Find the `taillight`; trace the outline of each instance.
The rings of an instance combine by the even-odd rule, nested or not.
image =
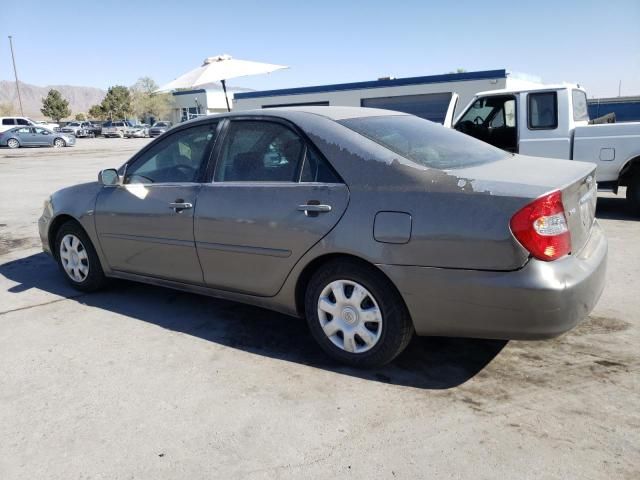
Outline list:
[[[510,222],[511,230],[520,243],[537,259],[548,261],[557,259],[571,252],[571,238],[560,191],[555,191],[549,194],[539,198],[525,206],[514,215]]]

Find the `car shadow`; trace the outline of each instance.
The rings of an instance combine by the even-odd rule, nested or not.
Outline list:
[[[446,389],[458,386],[472,378],[491,362],[506,345],[507,341],[433,337],[415,337],[403,354],[387,366],[371,370],[353,369],[336,363],[326,356],[313,340],[304,321],[260,308],[164,288],[116,280],[105,291],[89,294],[81,294],[67,285],[54,262],[44,252],[0,265],[0,274],[17,284],[8,289],[8,293],[20,293],[32,288],[46,291],[92,307],[103,309],[233,348],[285,361],[292,362],[373,381],[424,389]]]
[[[623,220],[636,221],[640,220],[640,216],[635,215],[630,209],[624,196],[614,197],[607,197],[599,196],[597,201],[596,212],[596,218],[611,220]]]

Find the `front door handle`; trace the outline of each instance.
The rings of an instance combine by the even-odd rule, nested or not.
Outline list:
[[[176,212],[181,212],[182,210],[189,209],[193,208],[193,204],[188,202],[185,202],[181,199],[176,200],[176,201],[169,204],[169,208],[171,208]]]
[[[320,213],[330,212],[332,208],[330,205],[323,204],[307,203],[309,204],[299,205],[297,208],[298,211],[304,211],[306,216],[316,216]]]

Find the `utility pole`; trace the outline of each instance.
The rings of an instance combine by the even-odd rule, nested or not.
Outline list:
[[[24,116],[23,107],[19,88],[19,84],[16,67],[13,46],[12,41],[12,37],[10,34],[8,37],[9,39],[12,59],[15,79],[16,85],[17,94],[19,102],[21,116]]]
[[[619,80],[618,96],[619,98],[621,95],[621,86],[622,80]]]

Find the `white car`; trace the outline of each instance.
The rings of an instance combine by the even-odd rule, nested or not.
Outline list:
[[[626,197],[631,207],[640,215],[640,122],[604,123],[609,119],[602,119],[596,123],[589,118],[586,92],[578,85],[565,84],[540,87],[522,90],[505,89],[477,93],[452,126],[457,130],[510,152],[524,155],[590,162],[597,165],[596,179],[599,189],[617,192],[620,186],[627,186]]]
[[[5,117],[0,117],[0,133],[11,129],[17,126],[25,126],[40,127],[55,131],[59,129],[59,125],[55,123],[51,123],[43,121],[36,121],[26,117],[10,116]]]

